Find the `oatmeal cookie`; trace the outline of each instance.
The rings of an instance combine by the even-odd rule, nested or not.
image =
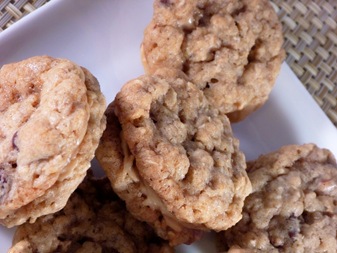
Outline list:
[[[85,176],[106,123],[104,112],[106,105],[97,80],[89,71],[65,59],[57,59],[46,56],[37,56],[16,63],[5,65],[0,70],[0,208],[0,223],[9,227],[28,221],[33,222],[38,216],[58,211],[65,205],[68,198]]]
[[[184,74],[173,70],[161,69],[153,75],[144,75],[125,84],[117,95],[114,102],[108,107],[107,113],[108,123],[96,153],[97,158],[111,180],[113,188],[120,197],[125,200],[128,210],[136,217],[151,224],[162,238],[170,240],[171,245],[177,245],[181,243],[190,243],[200,238],[202,230],[213,230],[220,231],[233,225],[240,219],[244,198],[251,192],[251,186],[245,170],[246,166],[244,154],[239,150],[239,141],[233,136],[230,124],[226,115],[211,107],[202,92],[193,83],[189,82]]]
[[[228,115],[232,122],[241,120],[253,111],[263,105],[268,98],[280,69],[285,54],[282,48],[283,40],[282,27],[274,10],[267,0],[197,0],[193,1],[179,0],[154,0],[154,12],[152,20],[144,32],[144,37],[142,45],[142,58],[145,69],[149,73],[153,73],[159,68],[168,66],[184,71],[199,88],[203,90],[210,103]]]
[[[90,173],[72,195],[64,208],[59,212],[38,218],[36,222],[32,224],[27,223],[19,226],[15,234],[12,247],[9,252],[11,253],[56,252],[75,252],[79,253],[90,252],[111,252],[130,253],[134,252],[145,253],[173,253],[173,248],[169,247],[167,243],[156,236],[152,228],[148,225],[135,219],[126,211],[124,202],[118,198],[116,194],[112,191],[108,178],[95,179]]]
[[[236,225],[227,231],[221,233],[220,239],[229,246],[237,245],[247,252],[322,252],[335,253],[337,249],[337,237],[336,233],[337,223],[337,166],[336,161],[331,152],[325,149],[321,149],[312,144],[286,146],[275,152],[260,157],[255,161],[248,163],[248,175],[253,185],[253,193],[246,198],[242,220]]]

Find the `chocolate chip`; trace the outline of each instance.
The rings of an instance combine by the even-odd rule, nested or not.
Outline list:
[[[61,235],[58,235],[57,239],[62,242],[66,241],[66,240],[70,238],[66,238],[68,237],[64,234],[59,234]]]
[[[299,232],[295,229],[288,231],[288,234],[291,239],[294,239],[298,233]]]
[[[170,1],[171,0],[160,0],[160,1],[163,5],[167,5],[167,6],[171,4]]]
[[[18,132],[16,131],[13,136],[12,139],[12,145],[14,149],[19,151],[19,149],[17,145],[16,146],[16,141],[18,136]]]

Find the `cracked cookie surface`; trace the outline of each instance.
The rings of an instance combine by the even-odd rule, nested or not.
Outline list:
[[[151,224],[162,238],[168,239],[173,246],[182,243],[191,243],[200,237],[203,230],[223,230],[235,224],[241,217],[241,211],[244,198],[250,193],[251,187],[245,169],[246,165],[244,155],[239,149],[239,142],[233,136],[230,124],[226,115],[211,107],[202,92],[193,83],[189,82],[184,74],[173,70],[163,69],[152,75],[145,75],[131,81],[124,85],[107,111],[108,124],[96,153],[98,159],[111,181],[114,189],[125,201],[130,212],[138,218]]]
[[[248,175],[252,182],[253,192],[246,198],[244,208],[242,220],[235,226],[224,232],[219,237],[221,241],[229,246],[240,247],[245,252],[336,252],[337,246],[337,237],[336,233],[337,223],[337,164],[331,152],[325,149],[321,149],[312,144],[286,146],[275,152],[261,156],[257,160],[248,163]]]
[[[274,10],[267,0],[198,0],[194,1],[176,0],[154,0],[154,12],[152,20],[145,31],[142,46],[142,57],[145,69],[150,74],[160,68],[169,66],[184,71],[197,86],[204,91],[205,95],[212,104],[227,114],[232,122],[241,120],[265,103],[274,84],[285,55],[282,45],[283,41],[282,27]]]
[[[46,56],[37,56],[19,62],[5,65],[0,69],[0,125],[0,223],[9,227],[20,224],[28,220],[32,222],[38,217],[45,214],[57,211],[63,207],[70,195],[83,179],[92,159],[99,140],[105,127],[105,100],[100,90],[99,84],[95,77],[87,70],[65,59],[57,59]]]
[[[94,252],[145,253],[173,253],[173,248],[169,247],[167,243],[157,237],[150,226],[137,220],[126,211],[125,205],[112,190],[109,180],[106,178],[95,179],[92,175],[88,175],[85,179],[71,196],[66,206],[59,212],[38,218],[34,224],[24,224],[18,227],[13,240],[13,246],[9,252],[12,253],[55,252],[90,253]]]

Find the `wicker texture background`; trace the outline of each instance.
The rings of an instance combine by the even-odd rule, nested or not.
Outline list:
[[[44,4],[47,0],[33,0],[29,1],[25,0],[0,0],[0,27],[1,31],[7,28],[12,24],[27,14],[31,13],[33,11]]]
[[[271,0],[272,3],[283,25],[285,40],[284,46],[287,52],[287,56],[286,61],[320,106],[337,127],[337,25],[337,0]],[[47,0],[0,0],[0,30],[4,30],[22,17],[43,5]]]
[[[271,0],[283,25],[285,40],[284,46],[287,52],[287,56],[286,60],[294,72],[305,86],[309,92],[337,127],[337,44],[337,0]]]

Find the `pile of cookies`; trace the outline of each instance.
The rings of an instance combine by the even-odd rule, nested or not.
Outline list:
[[[218,252],[337,252],[337,163],[331,152],[311,144],[286,146],[272,153],[263,155],[254,161],[247,162],[232,131],[231,124],[243,120],[265,103],[272,89],[284,58],[282,28],[275,12],[267,0],[154,0],[152,20],[145,30],[141,53],[146,74],[127,82],[107,107],[97,81],[89,71],[67,60],[41,56],[3,66],[0,71],[0,116],[3,123],[0,128],[0,223],[8,227],[19,225],[10,252],[174,252],[174,246],[192,243],[202,238],[205,232],[216,231]],[[94,154],[107,175],[105,179],[95,179],[89,169]]]

